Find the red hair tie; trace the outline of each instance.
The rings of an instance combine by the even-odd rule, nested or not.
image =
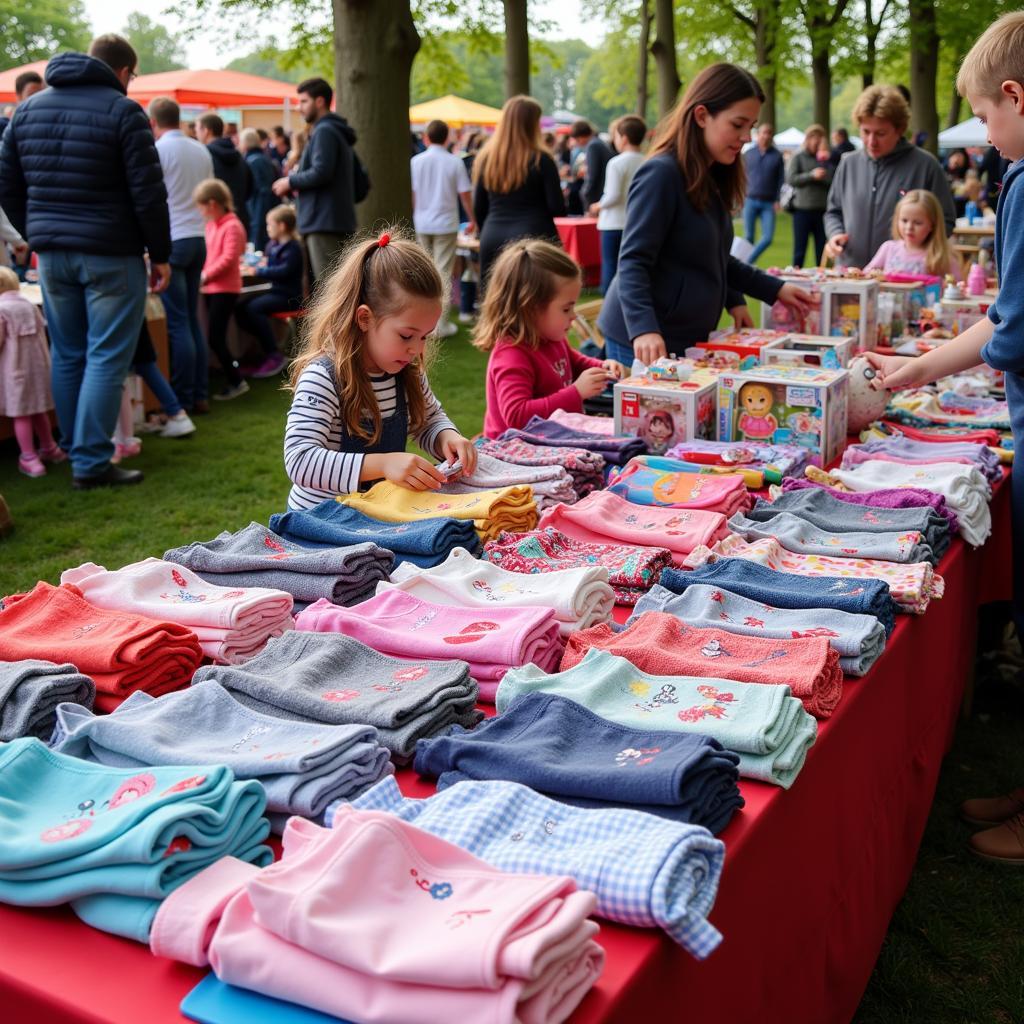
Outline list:
[[[390,240],[390,235],[386,232],[381,234],[380,238],[378,240],[377,244],[379,248],[382,248],[389,244]]]

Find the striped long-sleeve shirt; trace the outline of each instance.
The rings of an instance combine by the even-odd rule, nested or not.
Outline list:
[[[321,363],[312,363],[300,374],[288,415],[284,443],[285,469],[293,484],[288,501],[289,509],[307,509],[339,494],[358,490],[364,454],[343,450],[341,404],[329,367]],[[442,459],[443,453],[436,442],[445,429],[456,430],[431,390],[425,376],[420,375],[426,403],[425,425],[415,436],[416,443],[424,450]],[[395,415],[397,408],[396,377],[389,375],[370,377],[382,420]]]

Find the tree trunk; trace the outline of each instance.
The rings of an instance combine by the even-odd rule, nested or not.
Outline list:
[[[830,113],[832,78],[828,47],[822,48],[812,54],[813,96],[814,121],[824,127],[827,137],[830,131]]]
[[[938,118],[936,92],[936,82],[939,53],[939,40],[936,24],[935,0],[909,0],[910,40],[910,88],[912,97],[911,120],[912,133],[924,132],[927,136],[923,147],[935,155],[938,145]]]
[[[758,4],[755,27],[755,49],[757,68],[757,75],[766,97],[760,113],[760,122],[773,125],[777,129],[776,112],[777,73],[775,64],[777,31],[777,16],[774,6]]]
[[[655,57],[657,72],[659,118],[664,118],[675,103],[681,86],[676,59],[673,4],[671,0],[655,0],[655,20],[656,38],[651,50]]]
[[[513,96],[530,94],[530,59],[527,8],[527,0],[503,0],[505,28],[505,95],[507,99]]]
[[[947,123],[947,127],[951,128],[960,123],[962,112],[962,97],[954,85],[952,90],[952,94]]]
[[[862,75],[862,88],[866,89],[874,84],[875,72],[877,61],[877,38],[880,30],[876,28],[868,30],[866,37],[866,51],[864,69]]]
[[[636,112],[638,116],[646,120],[648,103],[648,76],[651,16],[649,0],[641,0],[640,7],[640,33],[638,45],[637,94]]]
[[[358,134],[357,150],[373,182],[367,198],[357,206],[360,227],[370,227],[381,222],[411,218],[410,137],[409,129],[410,75],[414,58],[421,44],[412,18],[409,0],[332,0],[334,23],[334,52],[337,112],[348,120]],[[368,40],[375,40],[376,46],[367,45]]]

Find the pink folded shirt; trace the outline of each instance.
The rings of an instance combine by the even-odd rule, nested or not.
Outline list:
[[[703,545],[710,547],[729,534],[725,516],[714,512],[692,509],[685,510],[636,505],[606,491],[597,491],[572,506],[559,505],[545,511],[540,520],[540,528],[553,527],[574,539],[602,543],[613,542],[667,548],[672,552],[674,564],[680,565],[694,548]]]
[[[367,1024],[432,1024],[444,1020],[536,1024],[565,1021],[600,975],[604,953],[594,940],[598,927],[587,918],[597,903],[592,893],[578,891],[571,878],[503,873],[451,844],[387,814],[342,807],[329,830],[293,817],[285,828],[282,861],[262,871],[226,857],[179,888],[161,905],[150,933],[152,952],[200,966],[209,963],[222,981]]]
[[[594,416],[583,413],[572,412],[561,409],[555,409],[547,418],[552,421],[576,430],[607,436],[616,436],[613,418]]]
[[[508,669],[532,663],[549,672],[557,665],[562,653],[558,620],[553,609],[544,607],[516,607],[483,609],[436,605],[399,590],[389,590],[353,607],[343,608],[322,599],[302,611],[295,622],[298,630],[343,633],[386,655],[435,660],[461,659],[469,663],[471,676],[479,683],[481,700],[493,701],[498,684]]]
[[[866,462],[875,461],[881,461],[904,465],[919,465],[939,463],[956,463],[978,467],[977,461],[962,457],[956,457],[937,455],[933,458],[923,457],[906,458],[880,452],[875,453],[862,451],[854,447],[849,447],[844,452],[841,465],[841,469],[848,469]]]

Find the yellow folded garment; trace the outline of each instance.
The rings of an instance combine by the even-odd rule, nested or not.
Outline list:
[[[365,492],[338,496],[337,501],[373,518],[390,522],[410,522],[433,518],[446,517],[462,520],[471,519],[482,541],[494,540],[503,532],[528,532],[537,525],[536,504],[530,486],[512,486],[463,494],[443,494],[426,491],[412,491],[383,480]]]

